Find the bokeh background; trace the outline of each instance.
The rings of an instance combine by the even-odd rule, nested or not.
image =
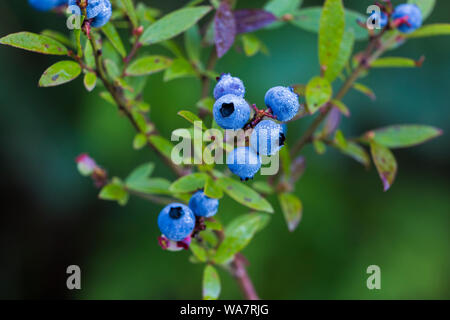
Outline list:
[[[83,87],[81,78],[64,86],[40,90],[36,84],[42,72],[59,59],[1,46],[0,51],[1,146],[0,151],[2,207],[0,217],[0,298],[135,299],[200,299],[203,266],[188,263],[189,252],[171,253],[162,251],[155,240],[159,234],[156,219],[160,206],[133,197],[126,208],[97,199],[97,192],[89,179],[83,178],[77,172],[74,159],[80,152],[88,152],[113,175],[124,177],[137,165],[150,161],[157,164],[157,175],[173,178],[170,172],[150,150],[134,151],[131,145],[134,131],[125,118],[98,96],[99,90],[89,95]],[[295,192],[303,201],[304,213],[299,229],[289,234],[278,206],[268,228],[261,232],[244,251],[251,263],[249,272],[261,297],[269,299],[450,299],[450,263],[449,132],[450,38],[438,37],[411,41],[392,54],[416,59],[425,54],[427,58],[422,68],[375,70],[362,82],[373,88],[379,98],[374,102],[354,91],[344,98],[353,115],[342,122],[345,135],[357,135],[371,129],[390,124],[419,123],[441,127],[445,132],[443,136],[423,146],[394,151],[400,165],[397,180],[390,192],[384,193],[375,169],[366,170],[357,163],[333,150],[320,157],[309,146],[304,152],[308,160],[307,172],[297,185]],[[249,100],[262,106],[265,91],[272,86],[304,83],[318,72],[316,35],[290,26],[257,32],[270,50],[270,56],[259,54],[249,59],[233,49],[218,64],[218,72],[231,72],[245,80]],[[196,79],[180,79],[164,84],[161,73],[151,76],[145,90],[145,98],[152,106],[151,115],[163,134],[169,138],[171,130],[187,125],[175,112],[182,109],[194,110],[201,86]],[[22,1],[0,1],[0,36],[23,30],[38,32],[48,28],[64,31],[65,18],[49,13],[37,13]],[[78,264],[82,270],[82,290],[74,292],[66,289],[66,266]],[[366,287],[366,268],[373,264],[381,266],[382,290],[369,291]],[[225,222],[248,210],[228,199],[221,202],[220,219]],[[222,299],[241,298],[236,284],[227,273],[219,271],[222,279]],[[427,22],[449,22],[450,1],[438,1],[437,8]],[[187,1],[143,1],[167,12]],[[306,128],[308,120],[290,125],[288,138],[291,143]],[[345,0],[345,6],[363,12],[372,1]],[[259,7],[260,1],[240,1],[240,7]],[[321,5],[323,1],[305,1],[304,6]],[[149,51],[168,53],[157,46]]]

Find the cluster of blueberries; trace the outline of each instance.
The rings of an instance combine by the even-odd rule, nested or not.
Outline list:
[[[291,88],[287,87],[277,86],[268,90],[265,96],[265,103],[268,109],[264,111],[259,110],[254,106],[256,112],[253,119],[252,124],[256,123],[250,137],[250,142],[248,147],[239,147],[230,152],[227,157],[227,164],[231,172],[239,176],[241,180],[247,180],[253,178],[256,173],[260,170],[261,164],[260,155],[269,156],[276,154],[284,144],[285,138],[285,128],[280,124],[272,120],[262,120],[264,116],[276,119],[283,122],[291,120],[298,112],[300,108],[298,96]],[[221,128],[235,130],[245,128],[249,121],[251,114],[251,108],[244,98],[245,92],[245,88],[243,83],[238,77],[233,77],[229,74],[223,74],[220,78],[214,90],[214,97],[216,101],[213,107],[213,115],[216,122]]]
[[[110,20],[112,13],[112,8],[111,4],[109,0],[89,0],[86,9],[87,18],[90,22],[90,26],[98,28],[103,26]],[[48,11],[56,8],[63,5],[78,6],[77,0],[28,0],[30,5],[37,10],[42,11]]]
[[[397,6],[394,10],[392,14],[392,19],[395,21],[399,21],[397,28],[400,32],[406,33],[410,33],[421,27],[422,23],[422,14],[418,6],[414,4],[402,4]],[[385,12],[381,12],[379,17],[380,21],[380,27],[382,28],[386,27],[389,22],[389,17]],[[374,13],[371,17],[375,18]]]

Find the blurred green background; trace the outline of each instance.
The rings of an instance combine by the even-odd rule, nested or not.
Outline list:
[[[0,298],[153,299],[200,299],[203,266],[188,263],[189,252],[173,253],[162,251],[155,240],[159,234],[156,221],[160,206],[133,197],[125,208],[113,203],[98,200],[91,181],[78,175],[74,159],[80,152],[88,152],[113,175],[124,176],[138,165],[148,161],[157,163],[157,175],[174,178],[162,162],[147,149],[137,152],[132,149],[133,128],[117,111],[98,96],[99,90],[89,95],[83,87],[81,78],[64,86],[40,90],[36,84],[42,72],[59,58],[30,53],[2,46],[0,50],[1,158],[3,203],[0,218]],[[261,297],[271,299],[450,299],[450,265],[449,130],[450,38],[437,37],[411,41],[392,54],[417,59],[424,54],[427,58],[422,68],[375,70],[362,82],[373,88],[379,98],[374,102],[354,91],[345,98],[353,117],[342,120],[345,135],[357,135],[371,129],[390,124],[415,123],[434,125],[444,129],[443,136],[423,146],[394,151],[400,165],[397,180],[390,192],[384,193],[375,169],[366,170],[354,161],[330,149],[324,156],[317,156],[309,146],[306,150],[308,169],[294,191],[303,200],[304,214],[299,229],[289,234],[278,206],[270,224],[244,251],[251,263],[248,270]],[[272,86],[306,82],[318,72],[316,35],[290,26],[257,32],[270,50],[270,56],[259,54],[251,59],[232,49],[218,64],[217,72],[229,72],[242,78],[246,84],[248,100],[262,105],[265,91]],[[161,74],[151,75],[145,91],[145,98],[152,106],[151,115],[165,137],[169,137],[172,129],[186,126],[186,122],[175,114],[180,109],[194,110],[201,85],[193,78],[163,83]],[[37,32],[49,28],[64,31],[65,19],[50,13],[37,13],[22,1],[0,1],[0,36],[23,30]],[[76,264],[82,268],[82,290],[75,292],[66,290],[66,266]],[[220,219],[226,222],[248,210],[227,198],[221,202]],[[366,289],[366,268],[373,263],[381,267],[381,291]],[[222,299],[242,298],[237,286],[228,274],[219,270],[222,281]],[[438,1],[437,8],[427,22],[449,22],[450,1]],[[143,1],[168,13],[187,1]],[[306,127],[308,119],[289,126],[288,141],[292,143]],[[345,6],[363,12],[372,1],[346,1]],[[240,1],[239,7],[261,7],[261,1]],[[304,6],[321,5],[323,1],[305,1]],[[156,51],[168,54],[164,49],[154,47]]]

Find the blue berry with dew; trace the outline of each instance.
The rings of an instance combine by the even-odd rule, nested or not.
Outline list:
[[[213,115],[215,120],[218,125],[224,129],[238,129],[242,128],[246,124],[250,117],[251,110],[246,100],[241,97],[231,94],[227,94],[218,99],[214,104],[213,109]]]
[[[282,125],[270,120],[264,120],[257,124],[252,133],[250,139],[250,145],[253,151],[260,155],[263,155],[267,156],[276,154],[284,145],[286,139]]]
[[[189,207],[183,204],[179,203],[173,203],[166,206],[160,213],[158,217],[158,225],[161,232],[167,239],[174,241],[181,241],[187,237],[193,232],[195,225],[195,216],[192,211]]]
[[[380,12],[379,14],[379,18],[378,16],[377,18],[377,12],[373,12],[370,18],[372,19],[371,21],[375,26],[376,20],[378,17],[379,20],[379,24],[380,28],[385,28],[389,21],[388,15],[384,12]]]
[[[218,99],[227,94],[233,94],[239,97],[243,98],[245,94],[245,88],[243,82],[238,77],[233,77],[228,73],[222,74],[218,81],[218,82],[214,89],[214,99]]]
[[[217,199],[211,198],[205,195],[204,191],[197,191],[190,199],[189,203],[189,207],[193,212],[196,216],[203,217],[212,217],[217,213],[219,204],[219,200]]]
[[[227,164],[230,171],[240,177],[241,181],[246,181],[253,178],[256,173],[260,170],[261,166],[261,159],[253,150],[248,147],[239,147],[230,152],[227,156]]]
[[[41,11],[48,11],[62,5],[67,4],[67,0],[28,0],[29,4],[35,9]]]
[[[87,18],[90,23],[90,26],[97,28],[104,26],[110,19],[112,14],[112,8],[110,0],[89,0],[86,9]],[[69,6],[77,6],[77,0],[69,0]]]
[[[268,90],[265,96],[265,102],[266,106],[270,108],[274,116],[276,116],[276,119],[280,121],[289,121],[299,112],[300,106],[298,99],[298,95],[289,87],[278,86],[272,88]]]
[[[392,19],[397,26],[398,30],[403,33],[410,33],[418,29],[422,24],[422,15],[421,11],[417,5],[411,4],[403,4],[396,7],[392,15]]]

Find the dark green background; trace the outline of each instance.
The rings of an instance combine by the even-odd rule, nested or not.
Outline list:
[[[113,175],[124,176],[136,166],[147,161],[156,162],[158,176],[172,177],[169,171],[154,154],[147,150],[136,152],[130,147],[134,132],[125,118],[98,96],[98,90],[89,95],[83,87],[81,79],[57,88],[39,89],[36,84],[42,72],[60,58],[44,56],[0,46],[1,164],[2,211],[0,218],[0,298],[52,298],[201,299],[201,281],[203,266],[188,263],[189,252],[171,253],[162,251],[155,240],[159,233],[155,220],[161,207],[135,198],[124,208],[113,203],[99,201],[91,182],[77,174],[74,158],[81,152],[88,152]],[[390,124],[417,123],[435,125],[445,130],[442,137],[420,147],[394,151],[400,165],[397,180],[390,192],[384,193],[374,167],[367,171],[358,164],[330,149],[325,156],[316,156],[310,147],[304,150],[308,160],[308,171],[298,183],[295,192],[303,201],[304,213],[300,227],[293,233],[289,233],[278,206],[270,224],[244,251],[251,263],[249,272],[261,297],[268,299],[395,299],[450,299],[449,143],[448,135],[450,72],[450,38],[438,37],[411,41],[392,54],[417,59],[423,54],[428,58],[421,69],[396,69],[376,70],[361,81],[373,88],[379,98],[374,102],[354,91],[345,98],[353,117],[342,122],[345,135],[357,135],[371,129]],[[217,72],[229,72],[242,78],[247,86],[247,99],[262,106],[265,91],[272,86],[306,82],[318,73],[317,36],[287,25],[280,29],[257,32],[270,49],[270,56],[258,55],[249,59],[232,49],[218,64]],[[185,79],[164,83],[161,74],[151,75],[144,97],[152,106],[151,115],[165,137],[170,137],[171,130],[187,125],[175,112],[182,109],[194,110],[200,87],[196,79]],[[65,18],[49,13],[37,13],[22,1],[0,1],[0,36],[23,30],[37,32],[49,28],[64,31]],[[82,291],[70,293],[65,286],[65,268],[72,263],[82,267]],[[223,199],[218,216],[225,222],[248,210],[228,199]],[[381,291],[369,291],[366,287],[366,268],[373,264],[381,266]],[[219,270],[223,286],[221,298],[230,299],[242,297],[229,274]],[[449,22],[450,2],[439,1],[437,8],[427,22]],[[288,141],[292,143],[308,125],[306,119],[289,126]],[[344,1],[345,5],[363,12],[372,1]],[[164,13],[180,6],[180,1],[164,1]],[[259,1],[239,1],[241,7],[258,7]],[[305,1],[303,6],[318,5],[323,1]],[[157,1],[144,1],[151,5],[158,6]]]

